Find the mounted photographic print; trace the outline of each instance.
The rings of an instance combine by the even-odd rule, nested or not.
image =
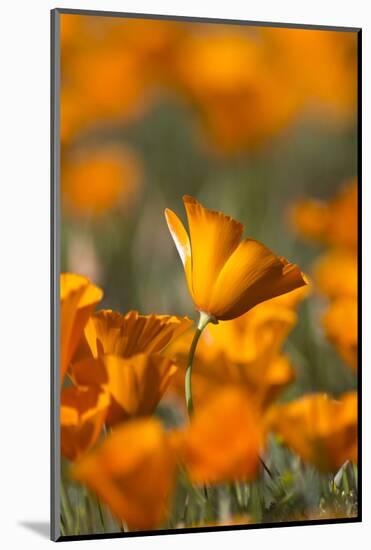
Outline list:
[[[358,231],[360,224],[360,29],[280,24],[57,9],[52,11],[52,539],[66,540],[361,521],[360,417],[359,311],[360,253]]]

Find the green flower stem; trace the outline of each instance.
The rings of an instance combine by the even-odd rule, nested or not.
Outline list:
[[[200,312],[200,316],[196,331],[195,331],[194,335],[190,349],[187,364],[187,368],[185,376],[185,394],[186,404],[188,412],[189,417],[191,417],[193,410],[192,385],[192,369],[196,348],[200,337],[204,329],[210,321],[214,322],[213,321],[211,316],[203,312]]]

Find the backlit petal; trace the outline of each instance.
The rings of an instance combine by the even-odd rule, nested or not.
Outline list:
[[[169,343],[180,335],[192,325],[192,321],[186,317],[181,317],[166,315],[141,315],[136,311],[130,311],[125,315],[109,310],[101,310],[91,316],[85,328],[84,336],[74,357],[74,361],[79,361],[87,357],[96,357],[106,354],[111,354],[123,357],[129,357],[140,352],[153,353],[162,351]]]
[[[106,417],[110,401],[108,394],[96,387],[83,388],[77,387],[70,387],[62,390],[61,395],[61,408],[60,413],[61,435],[61,454],[70,460],[74,460],[80,456],[93,446],[97,441],[102,430]]]
[[[188,234],[181,221],[175,213],[169,209],[165,209],[165,216],[169,230],[176,246],[178,252],[183,264],[189,289],[191,296],[193,296],[192,283],[192,268],[191,247]]]
[[[189,228],[192,254],[192,283],[194,300],[199,310],[208,311],[213,286],[223,266],[240,242],[243,230],[243,225],[230,217],[226,216],[222,213],[204,208],[200,203],[190,196],[185,196],[183,199],[187,215]]]
[[[70,362],[82,336],[84,328],[97,303],[103,298],[103,291],[94,285],[85,277],[71,273],[62,273],[60,281],[61,311],[60,309],[60,340],[61,338],[60,366],[61,382],[69,366]]]

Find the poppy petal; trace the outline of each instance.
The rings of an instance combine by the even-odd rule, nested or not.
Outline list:
[[[193,298],[199,310],[208,312],[213,286],[224,264],[236,249],[241,239],[243,231],[243,225],[234,219],[219,212],[204,208],[198,201],[189,196],[184,196],[183,200],[187,215],[190,235],[192,255],[192,278]]]
[[[300,269],[294,264],[290,264],[283,258],[276,257],[267,247],[257,241],[248,238],[241,242],[239,246],[230,257],[222,269],[214,287],[209,309],[218,319],[227,320],[240,316],[259,303],[279,295],[293,290],[306,284]]]

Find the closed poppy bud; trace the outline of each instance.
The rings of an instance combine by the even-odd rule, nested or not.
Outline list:
[[[203,407],[197,409],[189,426],[183,433],[175,431],[172,442],[187,470],[190,478],[195,483],[219,483],[234,480],[252,480],[257,476],[259,468],[259,453],[263,444],[263,429],[255,411],[249,402],[249,396],[245,391],[235,388],[229,388],[217,392]]]
[[[181,221],[174,212],[166,208],[165,215],[169,229],[183,263],[190,293],[198,310],[217,320],[229,320],[240,316],[259,303],[305,285],[305,280],[298,266],[289,263],[286,259],[277,256],[261,243],[249,238],[242,241],[243,225],[222,213],[204,208],[200,203],[189,195],[183,198],[188,219],[189,237]]]
[[[62,381],[81,338],[86,324],[96,305],[103,298],[103,291],[94,285],[85,277],[72,273],[62,273],[60,280],[60,298],[61,302],[60,317],[60,375]]]
[[[118,519],[124,521],[130,530],[147,530],[159,528],[167,516],[171,494],[174,486],[175,468],[175,461],[174,454],[163,429],[159,421],[154,419],[145,419],[128,422],[114,430],[98,449],[84,456],[74,466],[72,472],[74,477],[94,491]]]
[[[75,460],[89,449],[97,442],[105,421],[110,401],[108,394],[95,387],[84,388],[80,387],[70,387],[62,390],[61,395],[60,426],[61,425],[61,454],[70,460]]]
[[[299,455],[305,462],[309,462],[320,470],[326,472],[335,472],[348,460],[357,462],[357,392],[349,392],[336,401],[325,394],[312,394],[291,402],[273,407],[268,415],[267,423],[283,442]]]

